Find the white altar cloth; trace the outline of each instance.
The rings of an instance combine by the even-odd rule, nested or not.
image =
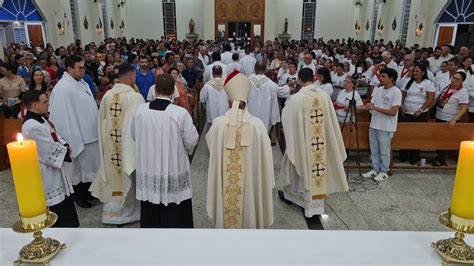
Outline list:
[[[217,265],[231,264],[238,265],[360,265],[441,265],[441,260],[431,246],[431,242],[454,236],[452,232],[339,231],[263,230],[171,229],[103,229],[50,229],[43,230],[43,236],[52,237],[66,244],[67,248],[51,261],[51,266],[104,265]],[[18,234],[7,228],[0,228],[0,265],[11,265],[16,258],[21,247],[32,240],[32,234]],[[474,236],[466,236],[466,241],[474,246]]]

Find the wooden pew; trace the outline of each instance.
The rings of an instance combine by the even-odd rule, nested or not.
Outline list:
[[[8,167],[8,157],[6,148],[6,144],[16,139],[16,134],[21,132],[22,121],[17,119],[5,119],[2,115],[0,118],[0,171]]]
[[[423,151],[448,150],[459,150],[460,142],[466,140],[474,140],[474,123],[457,123],[453,129],[448,128],[447,124],[443,123],[425,122],[427,123],[398,123],[397,130],[392,141],[392,150],[409,149],[419,149]],[[358,122],[359,146],[359,150],[370,150],[369,139],[369,122]],[[348,125],[344,128],[343,137],[346,148],[349,148],[349,127]],[[350,149],[356,149],[356,136],[355,131],[352,131],[351,138]]]

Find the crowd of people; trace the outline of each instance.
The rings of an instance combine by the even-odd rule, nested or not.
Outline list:
[[[143,227],[163,226],[177,222],[184,227],[192,227],[191,198],[189,159],[198,140],[196,125],[200,125],[200,116],[205,117],[204,125],[212,130],[216,120],[232,110],[236,111],[234,123],[245,125],[250,120],[236,110],[242,106],[229,104],[233,101],[244,101],[249,114],[261,121],[266,135],[274,139],[274,130],[285,115],[285,106],[295,106],[295,100],[308,105],[302,97],[292,97],[302,92],[318,99],[313,89],[327,93],[335,120],[341,123],[348,122],[349,101],[354,100],[356,112],[371,112],[369,135],[372,169],[362,176],[380,181],[388,178],[390,162],[390,144],[399,122],[426,122],[433,119],[452,128],[468,113],[469,122],[474,122],[474,78],[472,66],[473,51],[464,46],[456,50],[448,45],[433,48],[405,47],[399,42],[343,40],[283,41],[268,41],[264,43],[199,41],[153,40],[110,38],[99,45],[92,43],[83,46],[80,41],[65,47],[53,48],[50,44],[44,50],[11,43],[6,52],[7,58],[1,66],[0,92],[5,117],[47,122],[48,130],[61,133],[49,151],[55,151],[49,167],[62,168],[59,158],[80,162],[69,170],[69,181],[62,185],[68,189],[50,188],[48,204],[58,204],[58,198],[69,198],[73,183],[78,205],[86,208],[91,207],[89,190],[102,201],[105,186],[108,194],[117,192],[118,199],[106,201],[115,203],[104,207],[103,221],[120,224],[136,221],[138,207],[131,203],[130,197],[141,201]],[[248,79],[248,97],[236,97],[226,89],[228,80],[235,79],[236,73]],[[288,188],[280,197],[302,206],[308,216],[321,213],[321,201],[316,209],[308,210],[293,197],[295,192]],[[420,150],[400,150],[400,160],[416,164],[420,162]],[[173,174],[167,179],[159,175],[161,170],[148,159],[157,157],[171,161],[165,164]],[[138,158],[136,177],[131,178],[132,171],[124,169],[126,151],[130,153],[127,160]],[[120,168],[116,174],[124,178],[111,191],[108,174],[113,168]],[[436,159],[431,163],[437,166],[446,165],[446,151],[438,151]],[[136,151],[118,143],[117,137],[123,139],[127,137],[136,142]],[[165,216],[184,211],[185,216],[175,216],[168,221],[152,216],[158,212]],[[294,122],[287,116],[283,129],[286,138]],[[125,92],[140,95],[122,102],[124,96],[115,96]],[[159,117],[151,115],[148,109],[169,112]],[[168,151],[157,154],[149,151],[152,145],[157,145],[153,151],[168,147]],[[295,165],[287,169],[290,181]],[[106,139],[115,137],[117,141],[104,144]],[[179,141],[169,134],[177,134],[183,138]],[[170,102],[181,108],[167,108]],[[345,161],[345,151],[343,155],[335,161]],[[113,155],[105,161],[104,152]],[[130,132],[116,133],[130,127]],[[270,220],[266,219],[261,226],[267,226]],[[154,132],[162,132],[167,138],[158,135]],[[170,149],[174,157],[167,158]],[[339,139],[340,131],[333,137]],[[91,117],[99,117],[93,123]],[[177,125],[169,121],[180,121]],[[69,90],[79,88],[73,93]]]

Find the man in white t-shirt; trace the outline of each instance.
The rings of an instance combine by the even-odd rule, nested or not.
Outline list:
[[[396,130],[398,113],[402,98],[402,94],[399,88],[394,85],[398,75],[396,71],[390,68],[380,70],[380,87],[375,88],[372,94],[371,102],[367,104],[366,108],[371,112],[372,116],[369,131],[369,137],[372,165],[372,170],[362,175],[365,178],[373,178],[377,181],[382,181],[388,177],[390,161],[390,151],[391,141]]]
[[[441,55],[441,48],[437,47],[434,52],[432,57],[430,57],[427,59],[429,63],[429,70],[435,74],[436,74],[440,71],[440,67],[443,61],[444,60],[440,57]]]

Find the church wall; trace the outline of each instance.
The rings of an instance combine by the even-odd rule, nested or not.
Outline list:
[[[265,15],[264,26],[263,33],[264,31],[264,36],[263,36],[265,40],[273,40],[276,36],[277,38],[276,30],[276,26],[277,16],[276,11],[277,13],[277,4],[274,2],[279,2],[279,0],[265,0]],[[296,2],[300,0],[295,1]]]
[[[399,40],[402,27],[402,19],[403,1],[387,1],[386,3],[380,2],[377,23],[380,21],[384,28],[382,36],[376,32],[375,39],[384,39],[385,44],[389,41],[395,42],[398,38]],[[396,28],[394,31],[392,28],[392,24],[395,18],[396,20]]]
[[[300,39],[301,37],[302,18],[303,2],[302,0],[277,0],[279,1],[274,1],[276,6],[276,16],[274,22],[268,22],[275,25],[275,37],[284,32],[284,22],[285,18],[288,18],[288,32],[293,39]]]
[[[72,27],[71,14],[70,9],[69,0],[57,0],[53,1],[36,1],[37,6],[38,6],[44,15],[47,21],[46,26],[46,30],[48,42],[52,44],[54,47],[65,46],[74,41],[74,36]],[[57,25],[59,21],[64,25],[65,29],[64,35],[59,34]],[[66,18],[63,17],[66,12]]]
[[[109,18],[108,21],[107,25],[109,32],[109,36],[114,38],[123,36],[123,35],[119,30],[119,26],[122,20],[121,11],[123,8],[116,6],[119,4],[120,0],[104,0],[102,1],[107,1],[107,10]],[[112,30],[110,23],[112,19],[114,23],[114,27]]]
[[[352,3],[355,10],[355,17],[358,18],[357,20],[361,27],[360,33],[357,35],[355,35],[355,38],[359,40],[370,40],[372,25],[372,19],[373,1],[375,0],[369,0],[365,1],[362,1],[363,6],[359,7]],[[355,33],[354,29],[355,21],[356,20],[352,21],[352,29]],[[366,29],[366,26],[368,20],[369,22],[369,29]]]
[[[210,16],[210,10],[205,10],[204,4],[205,0],[180,0],[176,2],[176,16],[177,36],[178,40],[184,40],[186,35],[189,31],[189,22],[192,17],[195,25],[195,33],[199,34],[199,38],[204,38],[204,20],[211,20],[214,25],[214,15]]]
[[[339,39],[351,37],[355,37],[354,26],[355,22],[354,18],[355,14],[355,6],[353,0],[340,0],[336,1],[332,0],[318,0],[316,9],[315,38],[324,37],[325,40],[334,39],[339,38]],[[298,15],[301,18],[302,11],[302,7]]]
[[[215,11],[214,0],[202,0],[203,2],[203,36],[200,35],[199,38],[206,40],[214,40],[215,36]]]
[[[125,7],[120,9],[121,18],[123,18],[125,25],[125,29],[123,34],[126,38],[159,39],[164,35],[162,0],[134,0],[132,1],[126,1]]]
[[[102,16],[101,3],[99,0],[96,4],[94,1],[77,1],[79,18],[79,24],[81,41],[83,44],[87,44],[91,42],[95,42],[97,44],[104,40],[104,32],[105,28],[111,22],[104,21]],[[101,34],[96,33],[96,26],[99,22],[99,16],[101,20],[103,29]],[[84,23],[85,18],[87,18],[88,24],[88,29],[85,28]]]
[[[412,45],[417,42],[421,47],[430,47],[434,45],[434,39],[436,31],[436,27],[435,20],[438,15],[444,6],[447,2],[447,0],[433,0],[429,1],[417,0],[412,0],[412,5],[409,24],[409,33],[407,37],[407,45]],[[418,23],[423,23],[423,31],[420,37],[415,36],[416,20],[418,20]],[[417,19],[415,19],[415,15],[417,15]]]

